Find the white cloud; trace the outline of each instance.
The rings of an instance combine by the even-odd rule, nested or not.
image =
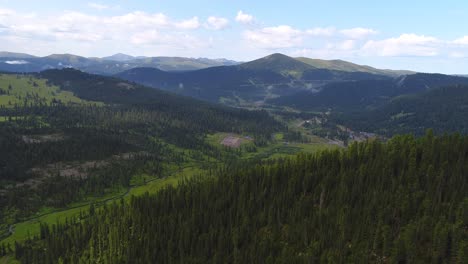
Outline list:
[[[89,15],[78,12],[67,12],[61,15],[44,17],[16,15],[4,20],[0,19],[0,23],[4,26],[6,33],[15,36],[24,38],[48,40],[50,41],[59,40],[67,40],[94,41],[105,39],[110,40],[126,40],[129,33],[133,33],[144,32],[148,30],[166,30],[170,31],[177,30],[186,31],[198,29],[201,26],[198,17],[194,17],[183,20],[173,20],[164,14],[160,13],[156,13],[152,14],[139,11],[129,13],[118,16],[99,16]]]
[[[460,51],[453,51],[455,52],[450,52],[449,55],[450,59],[451,58],[457,59],[464,58],[468,57],[468,53],[458,52]]]
[[[20,65],[27,64],[30,62],[23,60],[14,60],[10,61],[5,61],[6,64],[15,65]]]
[[[206,26],[208,29],[217,30],[221,30],[227,28],[229,24],[229,20],[225,18],[221,17],[210,16],[207,20],[207,22]]]
[[[245,31],[243,35],[245,39],[254,45],[258,47],[271,49],[282,48],[286,48],[298,46],[302,43],[302,32],[289,26],[285,25],[274,27],[267,27],[257,30],[249,30]]]
[[[110,6],[98,3],[96,3],[90,2],[89,4],[88,2],[88,7],[98,10],[102,10],[109,9],[110,7]]]
[[[412,34],[403,34],[398,37],[381,40],[371,40],[365,43],[365,44],[362,48],[363,54],[377,56],[435,56],[440,53],[439,49],[440,49],[443,42],[434,37]]]
[[[344,29],[339,32],[348,38],[353,39],[360,39],[365,38],[378,33],[377,31],[372,29],[367,28],[355,27],[357,28],[345,29]]]
[[[10,16],[15,14],[15,11],[14,11],[10,9],[8,9],[0,8],[0,17],[5,17]]]
[[[355,48],[356,42],[355,40],[346,40],[344,41],[338,45],[338,48],[341,50],[353,50]]]
[[[176,28],[180,29],[189,30],[197,29],[200,27],[200,23],[198,17],[193,17],[193,18],[181,21],[174,24]]]
[[[150,13],[139,11],[135,11],[118,15],[92,15],[83,12],[67,11],[61,14],[42,15],[38,14],[34,15],[4,10],[0,9],[0,50],[7,50],[45,55],[52,53],[74,53],[82,55],[89,54],[93,56],[120,52],[154,54],[154,52],[163,55],[192,55],[208,44],[209,40],[197,37],[197,31],[202,25],[199,18],[195,16],[183,19],[176,19],[161,13]]]
[[[454,44],[461,45],[468,45],[468,36],[463,36],[465,37],[462,37],[453,41]]]
[[[67,11],[62,13],[23,13],[19,11],[0,8],[0,50],[6,50],[44,55],[52,53],[73,53],[88,56],[93,56],[121,52],[143,55],[209,56],[213,54],[218,57],[231,56],[235,59],[247,60],[273,51],[325,59],[355,59],[362,56],[367,60],[383,60],[378,57],[392,57],[396,60],[413,58],[397,58],[404,57],[430,56],[437,60],[445,60],[461,61],[468,56],[468,36],[461,36],[457,39],[443,40],[435,37],[413,34],[403,34],[399,36],[379,37],[376,30],[364,27],[347,29],[331,27],[320,27],[296,28],[292,25],[266,26],[259,24],[253,16],[242,11],[238,11],[235,21],[246,26],[241,34],[236,34],[234,30],[224,31],[211,39],[201,27],[213,30],[227,29],[233,20],[217,16],[203,17],[192,16],[175,18],[162,13],[154,13],[139,11],[128,12],[117,15],[112,15],[105,13]],[[101,0],[88,0],[97,2]],[[116,8],[109,5],[111,9]]]
[[[147,31],[141,32],[134,34],[131,38],[131,42],[136,45],[146,47],[153,47],[155,46],[179,50],[188,50],[204,48],[210,45],[209,41],[205,42],[198,38],[188,34],[182,33],[175,33],[171,34],[166,32],[159,32],[155,30],[149,30]]]
[[[245,13],[241,10],[237,13],[235,20],[240,23],[245,24],[250,24],[254,22],[254,17],[252,15]]]
[[[337,30],[333,27],[327,27],[325,28],[318,27],[307,30],[306,29],[306,33],[312,36],[320,36],[329,37],[334,35],[336,31]]]

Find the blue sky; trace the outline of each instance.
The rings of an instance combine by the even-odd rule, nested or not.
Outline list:
[[[176,56],[224,58],[246,61],[277,52],[293,56],[302,56],[325,59],[341,59],[382,68],[407,69],[428,72],[457,73],[468,73],[468,2],[451,0],[441,1],[336,1],[281,1],[207,0],[189,1],[167,0],[74,1],[0,0],[0,50],[22,52],[38,55],[47,55],[53,53],[71,53],[86,56],[105,56],[120,52],[134,55],[157,56]]]

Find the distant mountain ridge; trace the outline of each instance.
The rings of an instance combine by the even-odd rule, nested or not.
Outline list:
[[[119,73],[116,77],[141,84],[211,101],[236,105],[241,105],[247,102],[260,104],[266,100],[280,96],[291,95],[300,91],[313,90],[332,82],[356,80],[385,80],[394,78],[390,76],[365,72],[349,72],[324,69],[320,69],[285,55],[276,53],[256,60],[236,65],[213,67],[205,69],[187,72],[166,72],[149,67],[132,69]]]
[[[113,61],[120,61],[120,62],[133,60],[137,58],[133,56],[121,53],[118,53],[113,55],[101,58],[104,60]]]
[[[23,53],[17,53],[4,51],[0,53],[0,71],[13,72],[37,72],[49,69],[57,69],[71,67],[91,73],[107,75],[111,75],[135,68],[146,67],[156,68],[166,71],[185,71],[198,70],[211,67],[222,66],[230,66],[242,64],[241,62],[236,61],[223,58],[214,59],[204,58],[196,58],[174,57],[163,56],[157,57],[135,56],[122,53],[118,53],[110,56],[100,57],[86,57],[70,54],[53,54],[48,56],[42,57],[35,56]],[[295,58],[289,57],[282,54],[276,53],[244,64],[245,68],[261,68],[262,64],[266,68],[276,65],[283,66],[282,73],[291,75],[300,74],[304,71],[313,69],[317,69],[347,72],[358,72],[389,76],[393,77],[415,73],[415,72],[404,70],[394,70],[378,69],[368,66],[360,65],[345,61],[339,60],[324,60],[307,58],[303,57]]]
[[[111,56],[101,58],[93,57],[86,57],[70,54],[54,54],[43,57],[38,57],[27,54],[6,52],[0,52],[0,71],[9,72],[38,72],[50,69],[75,68],[90,73],[105,75],[111,75],[134,68],[143,67],[148,67],[157,68],[166,71],[186,71],[197,70],[211,67],[229,65],[236,65],[238,62],[226,59],[190,58],[178,57],[155,57],[133,56],[121,53],[115,54]]]
[[[5,58],[23,59],[28,58],[36,58],[36,56],[31,55],[23,53],[17,53],[13,52],[1,51],[0,53],[0,57]]]
[[[345,61],[341,60],[328,60],[314,59],[302,57],[299,57],[295,59],[317,68],[349,72],[365,72],[375,74],[387,75],[392,76],[397,76],[404,75],[413,74],[416,72],[405,70],[397,70],[379,69],[364,65],[360,65]]]
[[[415,72],[383,70],[339,60],[322,60],[303,58],[295,58],[277,53],[245,63],[241,63],[225,59],[192,58],[176,57],[137,57],[119,53],[111,56],[100,58],[88,58],[71,54],[54,54],[43,57],[30,57],[24,54],[19,54],[20,58],[0,58],[0,71],[21,72],[39,72],[50,69],[74,68],[89,73],[104,75],[110,75],[140,84],[173,92],[213,102],[221,103],[238,106],[255,104],[259,105],[278,97],[293,96],[302,92],[315,93],[323,87],[334,83],[356,81],[382,81],[393,82],[405,77]],[[422,86],[426,85],[426,80],[415,80],[414,85]],[[445,75],[438,76],[443,79]]]

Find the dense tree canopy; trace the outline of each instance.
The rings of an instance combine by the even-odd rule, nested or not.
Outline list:
[[[310,155],[301,154],[295,158],[270,162],[255,166],[221,168],[213,174],[183,183],[177,188],[168,188],[156,194],[133,198],[129,203],[114,204],[96,212],[92,211],[81,219],[71,219],[65,224],[42,226],[40,236],[16,246],[16,256],[25,263],[415,263],[468,263],[468,178],[468,138],[457,135],[434,137],[430,131],[424,138],[416,139],[411,136],[399,136],[386,143],[374,141],[351,145],[348,149],[331,151]]]

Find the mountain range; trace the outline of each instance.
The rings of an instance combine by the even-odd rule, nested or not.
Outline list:
[[[44,57],[38,57],[22,53],[0,52],[0,70],[18,72],[40,72],[46,69],[75,68],[82,71],[102,75],[109,75],[139,84],[208,101],[234,106],[270,105],[291,107],[302,110],[333,109],[343,111],[362,109],[379,106],[398,96],[423,92],[436,87],[460,84],[468,84],[468,78],[450,75],[417,73],[411,71],[378,69],[340,60],[323,60],[300,57],[296,58],[277,53],[245,63],[241,63],[225,59],[218,59],[170,57],[136,57],[120,53],[108,57],[98,58],[89,58],[68,54],[55,54]]]
[[[146,57],[140,56],[136,57],[120,53],[111,56],[100,58],[92,57],[88,58],[71,54],[54,54],[43,57],[37,57],[29,54],[6,52],[0,52],[0,71],[9,72],[38,72],[50,69],[75,68],[90,73],[106,75],[112,75],[127,70],[138,67],[152,67],[167,71],[183,71],[196,70],[210,67],[228,65],[234,65],[239,62],[225,59],[190,58],[178,57]]]
[[[282,96],[294,94],[301,91],[315,91],[326,84],[337,82],[363,80],[387,80],[395,78],[395,72],[388,72],[367,67],[361,66],[362,71],[352,71],[359,66],[351,63],[341,63],[341,68],[346,70],[337,70],[333,68],[318,68],[323,66],[315,66],[297,59],[281,54],[274,54],[252,61],[235,65],[213,67],[194,71],[182,72],[168,72],[153,68],[136,68],[116,74],[116,77],[152,87],[171,91],[206,100],[236,105],[241,105],[246,102],[254,102],[261,103],[266,100]],[[335,65],[332,61],[329,65]]]

